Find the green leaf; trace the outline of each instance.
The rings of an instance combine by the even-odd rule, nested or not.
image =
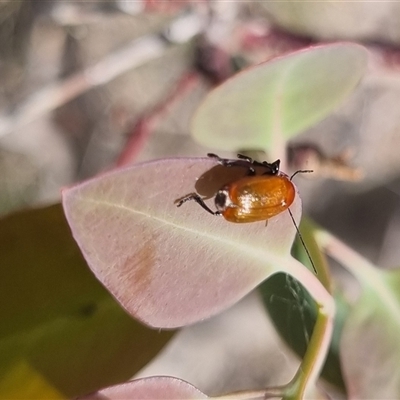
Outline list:
[[[314,328],[317,314],[317,308],[315,302],[304,287],[293,278],[288,275],[280,273],[273,276],[260,285],[259,289],[262,295],[263,302],[276,328],[281,336],[292,349],[302,358],[308,346],[308,343]],[[338,307],[338,311],[335,320],[333,339],[322,374],[322,376],[337,387],[340,391],[346,391],[341,372],[338,344],[340,339],[343,320],[346,303],[338,305],[338,297],[335,296],[335,300]]]
[[[46,208],[22,212],[1,219],[0,227],[0,398],[33,399],[74,397],[128,379],[151,359],[171,337],[171,333],[152,331],[142,326],[129,317],[119,305],[92,275],[72,237],[59,204]]]
[[[214,159],[170,159],[141,164],[109,173],[63,192],[63,202],[67,217],[74,235],[89,265],[99,279],[132,315],[153,326],[174,327],[193,323],[215,314],[235,303],[271,274],[283,268],[288,258],[295,231],[289,212],[283,212],[269,220],[267,226],[265,221],[248,224],[235,224],[209,214],[194,202],[188,202],[177,209],[176,200],[196,190],[201,195],[210,197],[227,182],[227,173],[231,174],[228,182],[232,180],[232,173],[244,175],[244,168],[228,168],[218,165]],[[301,201],[297,195],[291,209],[294,216],[298,220],[301,213]]]
[[[351,399],[359,398],[395,399],[400,398],[400,374],[398,368],[398,362],[400,358],[400,343],[398,339],[398,333],[400,329],[400,269],[389,271],[382,271],[326,231],[318,229],[315,235],[317,241],[331,257],[344,266],[357,280],[360,286],[360,294],[357,299],[350,304],[350,310],[347,314],[340,339],[340,355],[343,377],[345,381],[348,394]]]
[[[233,151],[243,148],[268,149],[277,138],[290,139],[321,120],[334,110],[353,90],[360,80],[365,70],[367,61],[367,51],[359,45],[347,43],[338,43],[329,45],[319,46],[296,52],[250,68],[238,74],[213,90],[199,108],[193,120],[192,133],[195,139],[204,146]]]
[[[400,372],[399,368],[400,352],[399,334],[400,330],[400,270],[388,271],[372,270],[361,279],[362,287],[362,294],[352,309],[345,325],[340,349],[343,366],[344,375],[350,398],[400,399]]]
[[[302,358],[308,346],[308,342],[313,330],[317,315],[317,307],[315,302],[304,287],[291,277],[283,274],[277,274],[259,286],[264,304],[274,324],[282,337],[293,350]],[[343,324],[350,308],[340,292],[335,291],[336,312],[335,323],[332,341],[322,375],[326,379],[340,390],[345,392],[345,386],[341,371],[339,351],[339,346]],[[315,225],[310,219],[303,217],[299,228],[312,260],[318,272],[318,278],[328,289],[331,285],[327,268],[327,259],[319,247],[313,236],[313,230]],[[312,266],[303,245],[297,236],[292,251],[293,256],[313,271]]]

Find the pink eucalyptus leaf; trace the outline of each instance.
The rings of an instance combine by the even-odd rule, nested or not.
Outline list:
[[[209,214],[194,202],[188,202],[177,208],[174,202],[183,196],[196,190],[201,194],[211,196],[228,178],[224,173],[244,174],[243,169],[220,167],[213,159],[173,159],[150,162],[115,171],[63,191],[63,201],[65,212],[74,236],[90,267],[97,277],[133,316],[152,326],[170,328],[194,323],[217,313],[235,303],[271,274],[281,270],[284,260],[289,254],[295,233],[295,228],[288,212],[284,212],[268,221],[246,224],[235,224]],[[297,195],[291,209],[295,219],[299,220],[301,212],[301,201]],[[214,207],[210,200],[209,207]]]
[[[140,379],[104,389],[96,393],[84,398],[84,400],[124,400],[128,399],[132,400],[137,399],[143,400],[147,399],[151,400],[182,399],[204,399],[209,398],[204,393],[200,392],[197,388],[182,380],[176,378],[163,376]]]

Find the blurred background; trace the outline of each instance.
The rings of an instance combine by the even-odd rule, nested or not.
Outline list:
[[[351,170],[339,174],[341,179],[329,179],[329,174],[316,174],[311,182],[299,179],[307,212],[326,227],[342,237],[368,257],[386,267],[395,265],[400,251],[396,244],[400,212],[398,206],[400,160],[397,153],[400,147],[398,102],[399,90],[399,54],[400,28],[395,17],[400,6],[395,3],[380,4],[367,2],[302,4],[298,2],[178,2],[137,1],[45,2],[27,1],[23,2],[3,1],[0,6],[1,89],[0,94],[0,213],[5,214],[23,207],[58,201],[61,188],[119,165],[171,156],[203,156],[207,151],[190,138],[190,120],[197,106],[211,88],[245,66],[264,61],[281,54],[322,42],[346,40],[359,41],[371,51],[369,71],[359,88],[335,113],[297,139],[296,145],[306,145],[306,151],[297,151],[293,166],[314,163],[306,159],[322,152],[323,162],[344,156]],[[260,155],[269,160],[280,155]]]
[[[156,1],[152,0],[71,2],[67,1],[5,1],[0,2],[0,215],[6,216],[17,210],[60,202],[60,189],[116,167],[163,157],[202,156],[212,150],[224,156],[235,156],[219,150],[201,147],[190,137],[190,120],[197,106],[211,89],[243,68],[312,45],[337,41],[356,41],[366,46],[370,53],[368,72],[358,88],[335,113],[297,138],[286,150],[290,169],[312,168],[317,172],[311,177],[297,179],[306,213],[373,262],[385,268],[398,266],[400,258],[400,114],[399,110],[400,98],[400,3],[351,2],[187,1]],[[282,155],[260,154],[261,159],[274,160]]]

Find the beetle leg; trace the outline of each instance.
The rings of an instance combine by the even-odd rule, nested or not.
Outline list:
[[[228,159],[222,158],[217,155],[213,153],[207,153],[207,155],[208,157],[216,159],[220,165],[228,167],[237,166],[245,167],[248,168],[248,161],[242,161],[234,159]]]
[[[247,156],[241,154],[237,154],[238,159],[243,160],[248,163],[254,165],[258,165],[259,163]],[[240,165],[248,168],[248,172],[247,174],[248,176],[252,176],[256,174],[255,170],[252,166],[240,164]]]
[[[268,170],[263,175],[269,174],[274,175],[278,174],[280,166],[280,161],[279,159],[272,163],[269,163],[265,161],[261,162],[256,161],[249,157],[241,154],[237,154],[238,160],[230,159],[224,159],[213,153],[207,153],[208,157],[217,159],[220,164],[227,167],[233,167],[231,166],[248,168],[248,175],[255,175],[255,170],[253,166],[265,168]]]
[[[273,165],[274,164],[270,164],[265,161],[264,162],[260,162],[252,159],[252,158],[241,154],[237,154],[237,157],[240,159],[245,160],[250,163],[256,166],[263,167],[269,167]]]
[[[269,163],[265,161],[261,165],[269,170],[262,174],[265,175],[277,175],[279,172],[280,165],[280,161],[279,159],[272,163]]]
[[[279,172],[280,160],[276,160],[275,162],[271,163],[269,163],[265,161],[261,162],[254,160],[251,158],[247,156],[240,154],[236,154],[239,159],[245,160],[255,166],[261,167],[269,169],[269,173],[273,174],[274,175],[278,173]]]
[[[246,161],[250,163],[250,164],[254,164],[255,161],[251,158],[247,156],[241,154],[237,154],[238,159],[241,159]]]
[[[179,207],[184,203],[192,200],[199,204],[202,208],[208,212],[213,215],[218,216],[222,215],[223,214],[219,211],[213,211],[208,207],[200,196],[196,193],[191,193],[187,195],[180,199],[175,202],[177,206],[178,207]]]
[[[267,170],[263,175],[274,175],[278,174],[280,166],[280,161],[279,159],[272,163],[269,163],[265,161],[261,162],[254,160],[251,158],[247,156],[240,154],[236,154],[239,159],[245,160],[255,166],[260,167],[267,168],[268,172]]]
[[[250,158],[245,156],[239,155],[238,155],[240,159],[239,160],[231,159],[227,159],[221,158],[217,155],[213,153],[208,153],[207,156],[211,158],[215,158],[218,162],[220,165],[228,167],[243,167],[248,169],[248,175],[255,175],[255,170],[251,165],[253,164],[253,160]]]

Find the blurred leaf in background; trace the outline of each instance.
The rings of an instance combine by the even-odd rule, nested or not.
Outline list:
[[[91,273],[85,263],[65,221],[61,207],[57,204],[46,208],[21,212],[1,219],[0,227],[0,398],[62,398],[80,395],[110,385],[127,380],[157,354],[173,333],[149,330],[129,317]]]
[[[367,51],[361,46],[350,43],[338,43],[329,45],[312,47],[277,58],[269,62],[248,68],[209,93],[195,115],[192,132],[193,136],[200,144],[214,148],[232,151],[242,148],[264,149],[268,150],[276,140],[290,139],[329,115],[354,89],[364,74],[367,62]]]

